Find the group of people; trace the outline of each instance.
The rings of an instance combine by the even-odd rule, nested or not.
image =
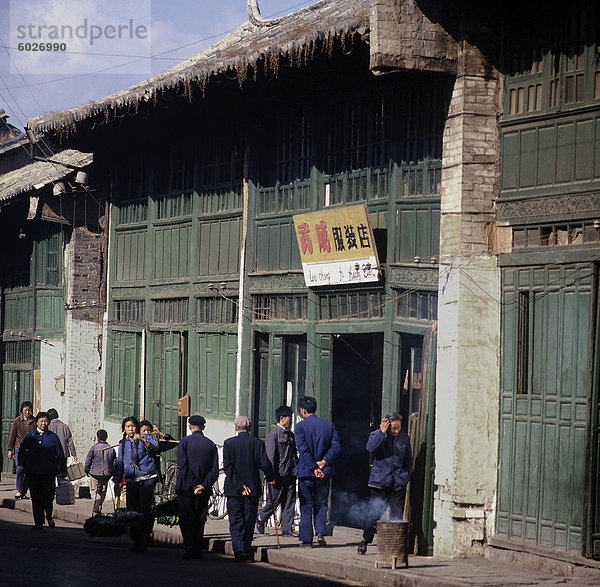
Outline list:
[[[264,442],[250,434],[250,419],[243,415],[234,419],[235,435],[223,443],[224,490],[235,562],[250,560],[254,530],[263,535],[268,519],[281,507],[281,535],[298,536],[301,547],[326,546],[329,493],[336,459],[343,450],[333,422],[316,416],[317,402],[312,396],[304,396],[298,402],[298,411],[302,419],[291,432],[293,412],[287,405],[276,409],[277,424],[267,435]],[[160,472],[158,432],[151,423],[132,416],[124,419],[121,426],[123,434],[116,452],[108,443],[106,430],[97,430],[95,443],[86,457],[84,472],[89,475],[93,504],[93,514],[100,513],[110,479],[115,483],[115,495],[125,492],[126,509],[139,513],[139,522],[130,527],[134,550],[143,552],[152,541],[154,488]],[[35,528],[43,528],[45,518],[53,528],[52,507],[56,475],[65,476],[67,455],[77,458],[71,436],[61,421],[54,434],[50,429],[51,422],[59,419],[55,411],[40,412],[33,419],[31,402],[23,402],[20,416],[14,421],[9,440],[9,458],[17,457],[17,497],[24,497],[28,487],[31,494]],[[196,414],[188,419],[189,434],[178,445],[178,474],[175,487],[177,512],[185,550],[183,559],[201,559],[204,530],[212,488],[219,475],[219,459],[216,445],[204,435],[205,418]],[[370,434],[366,447],[373,457],[369,480],[370,504],[358,553],[364,555],[376,532],[376,522],[389,506],[392,518],[402,519],[407,484],[412,470],[412,456],[408,435],[401,430],[401,416],[394,412],[385,416],[378,429]],[[300,503],[299,535],[294,534],[293,527],[297,489]],[[262,469],[266,481],[267,500],[259,513],[259,504],[263,489],[260,474]]]
[[[53,512],[53,504],[57,476],[60,480],[66,476],[67,462],[68,457],[78,460],[70,429],[66,424],[59,420],[57,409],[51,408],[47,412],[41,411],[33,418],[33,407],[31,401],[24,401],[21,405],[20,414],[12,423],[8,444],[8,459],[15,459],[16,481],[16,490],[15,499],[26,499],[28,491],[32,501],[32,510],[35,529],[43,529],[45,520],[49,527],[54,527]]]

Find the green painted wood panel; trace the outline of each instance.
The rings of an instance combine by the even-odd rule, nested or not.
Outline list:
[[[539,151],[545,155],[537,158],[537,179],[538,185],[552,185],[555,181],[555,176],[556,168],[555,163],[556,157],[555,153],[556,143],[556,126],[541,127],[538,132],[538,141]]]
[[[519,155],[519,132],[506,132],[503,137],[502,144],[502,185],[504,189],[515,189],[518,187]]]
[[[594,139],[595,125],[593,120],[585,120],[576,122],[575,157],[575,181],[589,179],[594,177]]]
[[[146,383],[144,416],[166,433],[171,433],[176,439],[179,433],[177,403],[182,394],[182,366],[187,360],[185,353],[186,347],[183,336],[180,332],[150,332],[149,337],[149,345],[150,373]]]
[[[574,151],[575,128],[573,123],[559,124],[557,130],[557,142],[556,179],[557,183],[568,182],[572,181],[574,167],[573,163]]]
[[[241,241],[241,218],[235,217],[200,222],[198,230],[198,260],[197,271],[199,276],[228,275],[234,275],[239,273],[239,261]]]
[[[62,331],[64,327],[64,302],[61,290],[37,290],[35,327],[37,331]]]
[[[115,249],[114,256],[116,260],[115,267],[115,278],[116,282],[123,282],[140,281],[144,280],[146,230],[116,232],[115,236]]]
[[[2,460],[3,464],[2,471],[12,473],[12,469],[13,461],[9,461],[6,457],[8,448],[8,440],[13,421],[20,413],[19,409],[22,402],[26,400],[33,401],[33,379],[31,370],[22,370],[10,369],[6,364],[2,373],[1,402],[2,409],[1,432],[1,441],[0,446],[4,457]]]
[[[584,513],[586,454],[592,357],[589,341],[592,334],[592,307],[595,286],[593,266],[588,265],[503,269],[503,293],[500,438],[499,459],[497,531],[500,536],[532,541],[537,544],[570,551],[581,551]],[[519,348],[526,348],[529,376],[520,394],[518,383]],[[529,309],[528,320],[524,326],[520,326],[519,300],[527,297]],[[524,347],[519,347],[519,338],[527,339]]]
[[[537,148],[537,132],[535,128],[530,130],[525,130],[520,133],[520,156],[519,187],[529,187],[536,184],[536,170]]]
[[[5,322],[4,326],[5,330],[30,330],[34,328],[33,295],[31,291],[23,294],[5,294]]]
[[[166,227],[156,228],[153,234],[154,238],[153,272],[154,278],[159,279],[187,277],[189,273],[190,246],[191,228],[191,224],[186,224]]]
[[[109,330],[109,346],[111,359],[107,368],[107,394],[105,408],[106,416],[116,420],[133,415],[138,417],[140,413],[141,355],[141,333],[133,332],[124,332]]]
[[[435,203],[409,204],[402,203],[399,210],[397,261],[413,261],[415,257],[419,257],[424,261],[428,261],[431,257],[439,256],[439,241],[440,217],[439,204]]]
[[[214,415],[235,417],[235,385],[237,346],[237,334],[223,333],[198,333],[197,349],[198,355],[198,387],[196,391],[196,398],[192,398],[192,402],[197,402],[200,413]]]
[[[282,270],[301,269],[301,263],[295,233],[293,227],[293,222],[289,219],[282,221],[257,223],[256,232],[256,270],[261,271],[273,271]]]

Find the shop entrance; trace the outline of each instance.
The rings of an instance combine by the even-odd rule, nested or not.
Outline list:
[[[332,336],[332,418],[344,449],[335,464],[336,472],[333,483],[331,519],[334,524],[361,528],[364,519],[359,510],[368,494],[369,454],[366,450],[366,443],[373,426],[380,422],[383,361],[383,334],[340,335]]]

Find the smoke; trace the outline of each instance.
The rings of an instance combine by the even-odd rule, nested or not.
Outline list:
[[[380,497],[369,497],[362,499],[350,493],[342,491],[336,491],[334,494],[335,508],[336,514],[343,518],[343,525],[359,528],[366,528],[374,524],[378,521],[403,521],[401,515],[392,517],[390,508],[388,505],[387,500]]]

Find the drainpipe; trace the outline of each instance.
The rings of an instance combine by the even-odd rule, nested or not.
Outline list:
[[[247,139],[244,152],[243,173],[243,187],[242,230],[240,252],[240,271],[238,292],[239,308],[238,314],[237,345],[236,378],[236,405],[235,412],[236,416],[240,414],[241,378],[242,366],[243,336],[244,307],[245,289],[245,265],[249,198],[249,143]]]
[[[145,375],[146,353],[146,328],[144,327],[142,331],[141,348],[141,354],[139,379],[140,401],[140,418],[145,420],[145,380],[144,373]]]

